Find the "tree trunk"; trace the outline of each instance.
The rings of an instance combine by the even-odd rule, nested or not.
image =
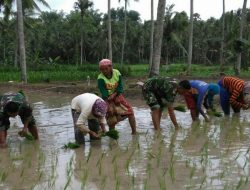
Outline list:
[[[190,0],[190,18],[189,33],[189,39],[188,54],[188,65],[187,74],[190,74],[191,72],[192,55],[193,41],[193,0]]]
[[[151,27],[150,42],[150,51],[149,66],[149,71],[151,70],[153,58],[153,46],[154,40],[153,42],[154,34],[154,0],[151,0]]]
[[[26,61],[25,47],[24,34],[23,20],[22,5],[22,0],[16,0],[17,10],[17,16],[18,32],[19,50],[20,56],[21,74],[21,81],[25,83],[27,83],[27,78]]]
[[[111,26],[111,15],[110,4],[110,0],[108,0],[108,37],[109,51],[109,58],[112,62],[112,40],[111,31],[112,33]]]
[[[246,14],[246,10],[247,0],[244,0],[243,5],[241,17],[240,26],[239,40],[241,41],[242,39],[242,35],[245,22]],[[237,64],[235,72],[235,75],[238,76],[240,75],[241,67],[241,54],[243,53],[239,52],[237,55]]]
[[[82,67],[83,63],[83,16],[81,16],[81,40],[80,44],[81,42],[80,47],[80,52],[81,50],[80,55],[80,64]]]
[[[159,0],[158,4],[157,13],[157,17],[155,29],[154,38],[153,55],[153,59],[152,66],[149,73],[149,77],[158,76],[159,74],[160,63],[161,55],[162,42],[163,30],[164,20],[165,12],[166,0]]]
[[[124,52],[125,45],[126,39],[127,25],[127,0],[125,0],[125,7],[124,22],[124,33],[122,45],[122,49],[121,62],[121,68],[123,66]]]
[[[224,69],[224,46],[225,30],[225,0],[223,0],[223,6],[222,21],[222,39],[221,43],[220,56],[220,70],[223,71]]]

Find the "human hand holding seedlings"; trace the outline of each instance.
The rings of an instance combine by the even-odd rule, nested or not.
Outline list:
[[[96,133],[95,132],[90,130],[88,133],[94,137],[96,138],[100,138],[100,136]]]
[[[93,131],[89,130],[86,126],[82,125],[77,125],[77,126],[81,132],[85,135],[88,133],[94,137],[99,138],[99,135]]]
[[[210,120],[206,115],[204,116],[205,122],[210,122]]]
[[[250,107],[249,106],[248,104],[244,104],[242,107],[243,110],[246,110]]]
[[[177,122],[176,117],[174,111],[174,109],[172,105],[169,105],[168,108],[169,115],[172,122],[175,127],[176,130],[180,128]]]

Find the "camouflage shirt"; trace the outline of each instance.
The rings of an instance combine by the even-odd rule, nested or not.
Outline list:
[[[9,120],[9,116],[6,111],[5,108],[6,105],[10,102],[15,102],[19,107],[18,115],[19,115],[22,121],[23,122],[27,120],[31,121],[32,120],[33,120],[32,112],[32,108],[31,107],[27,102],[24,95],[20,93],[16,93],[10,92],[5,94],[4,93],[1,97],[0,95],[0,129],[6,130],[8,129],[10,124]]]
[[[177,90],[174,85],[174,80],[173,82],[170,78],[164,77],[152,77],[154,78],[150,78],[144,83],[143,90],[143,95],[148,105],[152,108],[166,107],[167,106],[171,103],[173,103],[176,95],[177,94]]]

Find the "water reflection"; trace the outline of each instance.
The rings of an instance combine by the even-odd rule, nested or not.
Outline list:
[[[235,115],[223,118],[212,118],[211,122],[207,123],[202,120],[192,123],[189,113],[175,112],[182,129],[175,131],[166,113],[162,120],[160,132],[154,132],[149,109],[143,105],[136,105],[134,109],[138,127],[138,135],[134,136],[130,135],[130,128],[127,120],[120,122],[117,126],[117,130],[121,133],[118,141],[105,137],[98,141],[91,142],[87,136],[85,145],[75,150],[62,149],[63,145],[74,141],[73,125],[70,110],[71,95],[60,96],[40,94],[42,95],[31,96],[29,101],[33,102],[35,118],[39,127],[40,137],[40,142],[36,144],[31,143],[19,138],[14,127],[10,131],[10,148],[6,150],[0,150],[0,189],[99,189],[205,189],[234,189],[243,187],[247,190],[250,186],[248,182],[250,142],[249,135],[249,112],[242,112],[240,116]]]

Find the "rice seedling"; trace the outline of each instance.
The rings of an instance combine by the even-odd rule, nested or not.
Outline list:
[[[102,163],[101,163],[103,158],[106,153],[104,152],[102,152],[102,154],[100,158],[98,160],[96,164],[97,168],[98,166],[99,175],[101,175],[102,171]]]
[[[34,141],[35,139],[34,138],[29,132],[19,131],[18,133],[20,137],[24,137],[28,140],[30,141]]]
[[[196,166],[194,165],[191,169],[190,173],[189,178],[192,179],[194,175],[196,170]]]
[[[229,189],[229,185],[230,184],[226,183],[223,188],[223,190],[228,190]]]
[[[166,186],[165,175],[160,175],[160,177],[158,177],[160,190],[165,190],[168,188]]]
[[[246,167],[248,162],[246,158],[244,165],[243,166],[243,170],[245,170],[245,166]]]
[[[204,162],[206,166],[208,162],[208,141],[206,141],[203,146],[201,150],[201,162],[200,160],[201,166]]]
[[[140,143],[138,141],[137,145],[137,149],[140,150]]]
[[[101,179],[101,189],[105,189],[106,184],[107,180],[107,176],[106,175],[102,177],[104,178]]]
[[[135,174],[133,173],[131,177],[132,185],[133,190],[135,186]]]
[[[153,152],[149,152],[148,151],[147,156],[150,161],[151,159],[156,157],[155,154],[151,153]]]
[[[147,137],[149,131],[148,128],[145,134],[145,137]]]
[[[125,166],[126,164],[125,168],[126,166],[126,170],[129,174],[130,173],[129,168],[130,163],[135,151],[134,149],[131,154],[127,160],[126,161],[126,162]]]
[[[87,160],[87,164],[90,158],[92,153],[91,148],[87,157],[87,158],[86,162]]]
[[[245,186],[248,182],[249,178],[249,176],[246,176],[245,181]]]
[[[207,111],[207,114],[211,116],[220,117],[221,117],[224,115],[220,112],[215,111],[217,110],[211,110]]]
[[[117,175],[118,168],[116,160],[113,165],[114,169],[114,175],[116,179]]]
[[[146,172],[150,178],[151,175],[151,172],[152,166],[150,162],[148,162],[147,165],[146,170]]]
[[[174,164],[171,160],[169,168],[168,172],[169,170],[169,175],[173,183],[175,180],[175,175]]]
[[[127,153],[129,149],[129,143],[126,147],[126,149],[125,153]]]
[[[186,109],[184,105],[178,105],[174,107],[174,110],[182,112],[186,112]]]
[[[85,168],[83,171],[83,176],[81,180],[81,189],[85,189],[86,183],[89,175],[88,168]]]
[[[115,162],[117,158],[117,154],[116,153],[113,157],[111,162],[114,163]]]
[[[96,166],[100,166],[101,164],[102,159],[103,159],[106,154],[105,152],[102,152],[102,154],[100,158],[98,160],[96,164]]]
[[[67,174],[67,179],[66,183],[64,187],[64,190],[66,190],[68,187],[71,181],[71,178],[73,174],[73,167],[72,167],[74,156],[72,156],[69,163],[68,163],[66,172]]]
[[[157,167],[161,166],[160,165],[161,158],[162,150],[162,146],[160,146],[159,150],[158,148],[157,161]]]
[[[98,166],[98,172],[101,177],[102,174],[102,166],[101,162]]]
[[[245,155],[246,157],[247,153],[248,155],[250,151],[250,147],[249,147],[246,152]]]
[[[40,181],[43,175],[43,172],[41,171],[39,172],[38,181]]]
[[[107,136],[113,139],[117,140],[119,137],[119,132],[117,130],[113,129],[110,130],[102,135],[103,136]]]
[[[6,182],[5,181],[7,178],[8,174],[9,173],[3,170],[1,171],[0,172],[0,183]]]
[[[220,173],[219,178],[222,179],[225,177],[225,170],[224,170]]]
[[[23,167],[20,174],[20,177],[22,177],[24,173],[24,169],[25,171],[24,167]]]
[[[119,190],[120,188],[120,179],[117,177],[116,177],[115,190]]]
[[[143,187],[144,190],[148,190],[149,186],[148,188],[148,178],[147,176],[144,180]]]
[[[201,190],[202,188],[204,183],[205,183],[207,177],[208,176],[204,175],[201,181],[200,188]]]
[[[241,153],[240,151],[235,158],[234,160],[237,160],[239,157]]]
[[[236,190],[240,189],[244,182],[243,181],[243,176],[241,176],[239,181],[236,187]]]
[[[45,156],[44,151],[43,153],[40,149],[38,156],[38,171],[40,171],[42,166],[45,164],[46,157]]]
[[[185,162],[186,169],[187,168],[189,168],[191,163],[191,160],[189,159],[188,158]]]
[[[71,149],[75,149],[80,147],[81,146],[77,143],[70,142],[66,144],[63,146],[65,149],[69,149],[67,148]]]
[[[126,167],[125,165],[126,169],[126,170],[128,173],[129,175],[129,165],[131,160],[130,159],[129,157],[126,161],[126,165],[125,163]]]

